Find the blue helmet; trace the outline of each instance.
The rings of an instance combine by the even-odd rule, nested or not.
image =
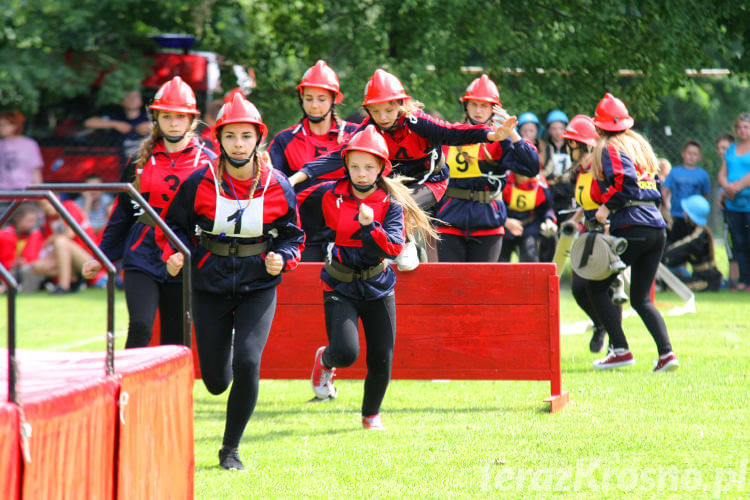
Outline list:
[[[546,124],[548,125],[553,122],[558,121],[565,123],[566,125],[570,122],[567,116],[563,111],[559,110],[553,110],[547,115]]]
[[[528,112],[523,112],[519,117],[517,121],[517,126],[520,126],[524,124],[529,122],[534,123],[539,127],[541,124],[538,118],[534,113]]]
[[[710,205],[708,200],[702,195],[697,194],[681,200],[681,208],[690,219],[698,226],[703,226],[707,224],[707,217],[710,212]]]
[[[537,128],[537,137],[541,137],[542,131],[541,123],[538,118],[534,113],[530,112],[524,112],[518,118],[516,127],[518,131],[524,124],[529,123],[534,123]]]

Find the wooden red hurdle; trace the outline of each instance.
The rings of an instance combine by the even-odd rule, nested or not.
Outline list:
[[[561,389],[559,322],[559,281],[554,264],[433,264],[421,264],[414,272],[398,273],[396,292],[397,314],[397,334],[392,375],[394,379],[420,379],[550,380],[550,412],[559,411],[568,401],[568,392]],[[299,268],[285,275],[278,289],[278,305],[270,337],[263,355],[261,377],[272,379],[305,379],[309,377],[315,350],[327,343],[319,275],[321,264],[303,262]],[[362,352],[353,367],[338,370],[337,378],[363,379],[366,373],[365,356]]]

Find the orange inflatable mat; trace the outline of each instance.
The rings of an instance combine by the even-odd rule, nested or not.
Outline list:
[[[19,498],[20,470],[20,454],[18,440],[18,411],[16,406],[12,403],[2,402],[0,405],[0,472],[0,498],[12,500]],[[5,389],[7,392],[7,384]]]
[[[160,348],[119,351],[115,354],[115,376],[106,376],[104,352],[55,352],[18,350],[16,354],[19,370],[19,383],[17,388],[26,421],[31,425],[31,437],[27,440],[31,462],[24,462],[21,480],[23,498],[192,498],[194,466],[193,447],[192,398],[193,375],[191,354],[188,349],[178,346],[165,346]],[[0,367],[3,386],[0,397],[7,398],[7,350]]]

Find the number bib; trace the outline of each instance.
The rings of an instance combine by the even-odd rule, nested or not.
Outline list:
[[[525,212],[533,210],[536,206],[537,187],[534,185],[533,189],[527,190],[520,189],[516,186],[512,186],[510,201],[508,204],[508,209],[518,212]]]
[[[140,183],[140,189],[141,193],[149,193],[148,202],[159,214],[169,203],[177,191],[182,182],[197,168],[200,155],[201,153],[197,152],[193,163],[188,165],[180,165],[170,166],[161,162],[157,163],[152,155],[151,159],[146,164],[141,174]]]
[[[572,161],[570,155],[566,153],[553,153],[552,158],[553,163],[554,161],[554,170],[553,175],[556,177],[561,175],[572,166]]]
[[[450,178],[470,178],[481,177],[482,175],[478,162],[480,144],[464,146],[459,147],[451,146],[448,151],[446,160],[450,168]]]
[[[592,172],[588,171],[586,172],[580,172],[577,178],[575,190],[575,199],[579,206],[581,206],[585,211],[597,209],[600,205],[591,198],[591,191],[593,180]]]
[[[271,176],[270,172],[261,197],[256,197],[251,200],[238,200],[225,197],[220,194],[219,185],[213,167],[210,168],[214,177],[216,193],[216,202],[214,222],[211,233],[216,235],[223,234],[232,237],[259,237],[263,235],[263,211],[265,190],[271,182]]]

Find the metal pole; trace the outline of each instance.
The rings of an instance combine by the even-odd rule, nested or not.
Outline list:
[[[183,243],[155,210],[148,203],[138,190],[130,183],[101,183],[97,184],[81,183],[54,183],[28,186],[29,190],[46,190],[66,192],[95,191],[118,192],[127,192],[153,220],[155,224],[159,227],[167,238],[184,256],[183,277],[183,313],[184,317],[183,344],[188,347],[192,347],[192,270],[190,249]]]
[[[16,342],[15,319],[15,302],[18,284],[10,272],[0,263],[0,276],[7,286],[8,290],[7,303],[8,332],[7,334],[8,356],[8,401],[17,404],[16,385],[16,365],[15,356]]]

